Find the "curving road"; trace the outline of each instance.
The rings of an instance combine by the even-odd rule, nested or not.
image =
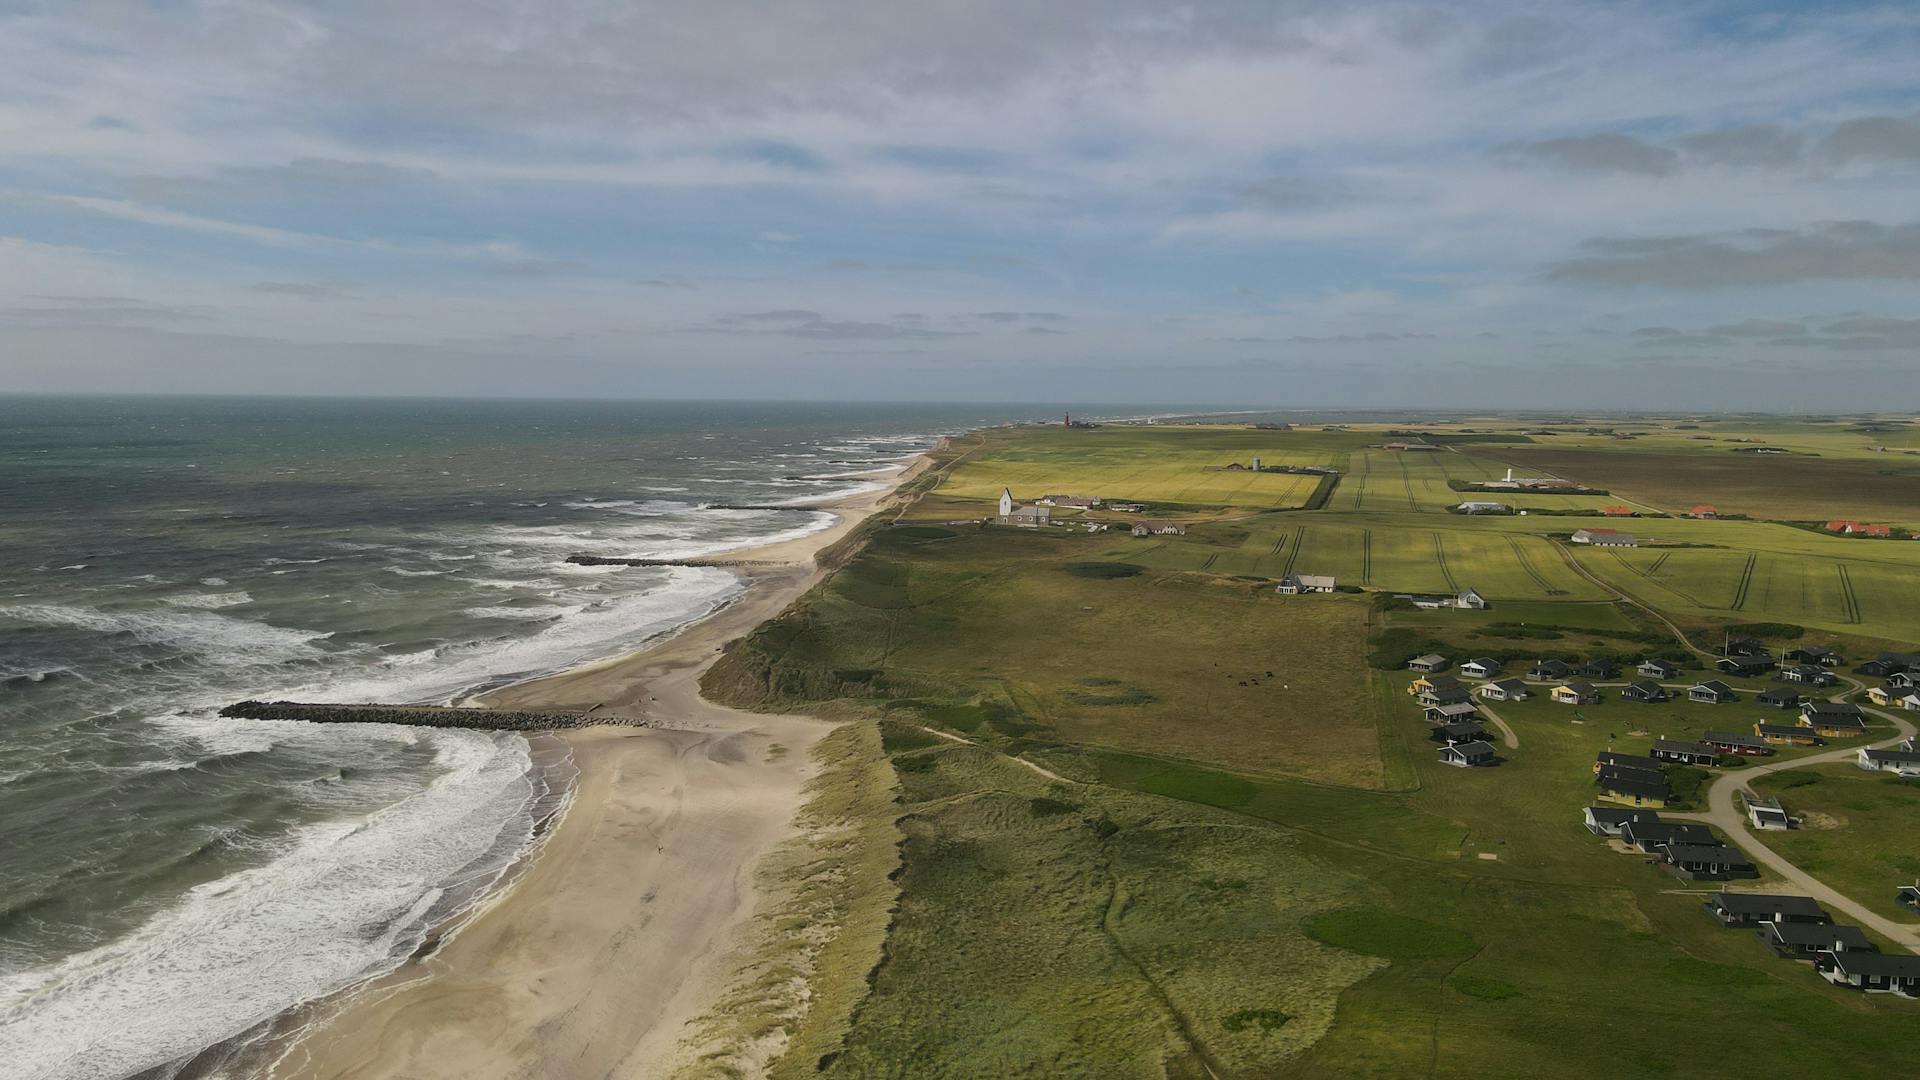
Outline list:
[[[1723,830],[1752,858],[1827,906],[1844,912],[1883,936],[1915,952],[1920,952],[1920,926],[1900,923],[1880,915],[1815,878],[1767,846],[1749,829],[1747,818],[1736,805],[1736,793],[1749,790],[1749,781],[1761,776],[1819,764],[1854,759],[1861,746],[1851,746],[1778,763],[1758,765],[1719,774],[1708,787],[1708,811],[1704,813],[1661,813],[1662,818],[1684,819],[1707,822]],[[1864,746],[1875,749],[1891,747],[1917,734],[1915,725],[1903,718],[1881,710],[1863,707],[1865,712],[1893,723],[1900,735]]]

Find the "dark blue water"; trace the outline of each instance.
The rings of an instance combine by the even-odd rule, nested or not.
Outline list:
[[[1007,409],[937,406],[0,398],[0,894],[0,1074],[41,1077],[119,1077],[181,1058],[304,1001],[384,970],[485,887],[528,845],[564,771],[511,734],[217,720],[218,706],[256,695],[313,700],[446,701],[481,687],[618,653],[726,602],[740,587],[731,573],[711,568],[589,568],[566,565],[566,554],[676,556],[712,553],[824,527],[832,518],[805,505],[876,482],[939,435],[1009,418]],[[733,511],[727,503],[790,507]]]

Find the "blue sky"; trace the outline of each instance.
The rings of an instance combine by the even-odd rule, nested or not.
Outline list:
[[[509,0],[0,3],[0,390],[811,397],[1596,408],[1912,408],[1920,350],[1920,10],[1912,6],[1586,3],[970,3]]]

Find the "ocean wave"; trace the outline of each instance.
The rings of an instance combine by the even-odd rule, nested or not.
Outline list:
[[[442,576],[454,572],[449,570],[416,570],[395,566],[382,567],[384,572],[406,577]]]
[[[127,634],[136,640],[194,654],[203,660],[217,665],[273,663],[313,658],[322,654],[313,643],[332,637],[331,633],[284,627],[206,612],[181,610],[113,611],[46,604],[0,606],[0,618],[109,634]]]
[[[525,740],[476,732],[435,731],[439,775],[421,789],[368,816],[301,827],[263,864],[199,886],[128,934],[50,965],[0,977],[0,1059],[16,1074],[59,1080],[127,1075],[185,1056],[290,1007],[397,965],[444,910],[450,886],[469,896],[476,882],[495,879],[532,837],[530,758]],[[348,741],[357,735],[337,728],[331,737]]]
[[[185,594],[164,599],[165,603],[177,607],[210,610],[247,604],[252,602],[253,598],[248,592],[242,590],[233,592]]]

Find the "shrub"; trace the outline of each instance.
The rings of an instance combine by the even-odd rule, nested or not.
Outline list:
[[[1271,1009],[1243,1009],[1230,1014],[1222,1019],[1222,1026],[1226,1031],[1236,1033],[1251,1029],[1263,1031],[1274,1031],[1285,1025],[1291,1018],[1287,1013]]]
[[[1121,579],[1137,576],[1143,572],[1144,568],[1138,565],[1119,562],[1078,562],[1065,565],[1065,571],[1075,576],[1099,580]]]

